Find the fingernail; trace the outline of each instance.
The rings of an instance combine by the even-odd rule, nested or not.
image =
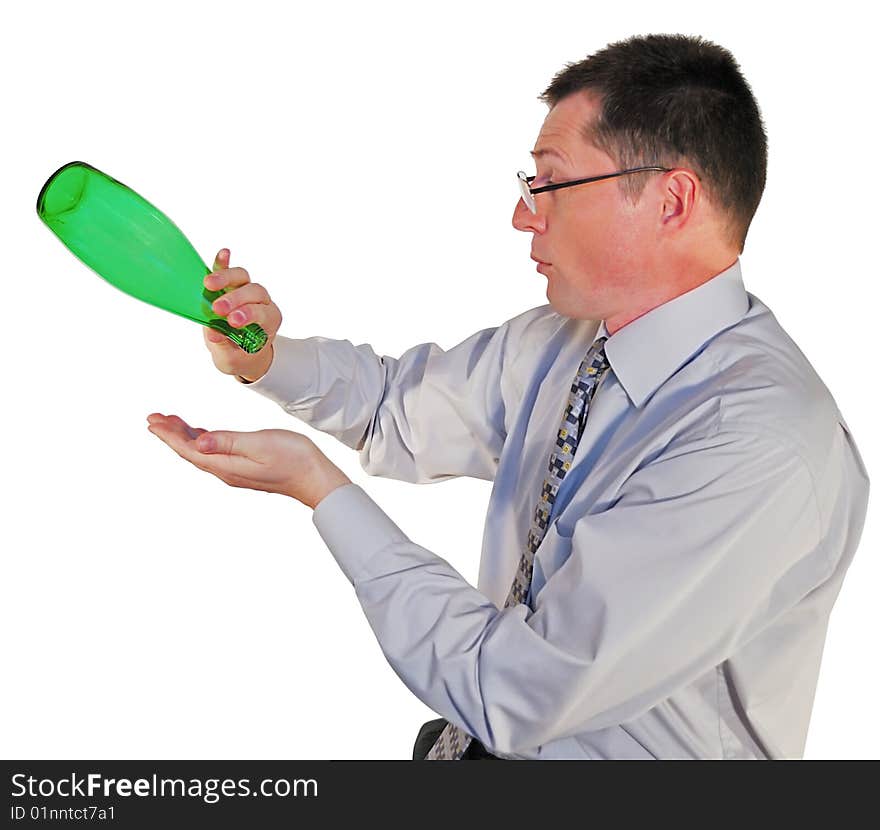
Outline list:
[[[244,319],[244,315],[240,312],[234,312],[228,317],[229,321],[233,323],[238,324],[242,323]]]
[[[204,435],[199,438],[199,450],[202,452],[210,452],[214,450],[216,445],[214,439],[210,436]]]

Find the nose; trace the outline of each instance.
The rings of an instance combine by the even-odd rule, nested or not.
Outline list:
[[[526,232],[530,232],[543,233],[546,228],[546,218],[539,208],[537,214],[533,214],[526,205],[521,196],[517,201],[512,218],[512,224],[515,229]]]

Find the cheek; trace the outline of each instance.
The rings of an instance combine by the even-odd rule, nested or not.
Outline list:
[[[638,223],[634,222],[622,222],[617,225],[613,238],[614,254],[621,263],[634,262],[643,262],[643,254],[646,238],[644,232],[639,228]]]
[[[582,209],[576,213],[572,212],[566,214],[559,221],[559,234],[558,245],[554,245],[558,259],[570,269],[576,270],[602,259],[608,243],[608,228],[606,218],[600,212]]]
[[[598,198],[591,206],[595,210],[585,211],[579,216],[579,231],[572,235],[583,254],[609,265],[615,262],[623,263],[630,260],[640,249],[643,239],[637,217],[622,210],[616,200],[604,200],[600,202]]]

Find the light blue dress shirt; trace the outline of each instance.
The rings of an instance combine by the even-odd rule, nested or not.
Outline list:
[[[597,388],[574,461],[559,490],[549,527],[536,555],[529,602],[502,611],[530,526],[574,374],[604,323],[563,317],[546,304],[472,335],[446,352],[434,343],[419,344],[395,359],[346,340],[277,338],[271,370],[249,388],[280,404],[285,411],[358,451],[363,470],[373,475],[422,484],[464,475],[492,481],[477,587],[471,586],[448,562],[407,537],[361,487],[353,483],[332,491],[314,510],[313,523],[352,585],[388,662],[416,697],[500,756],[519,759],[802,758],[830,612],[861,536],[870,482],[855,442],[829,390],[766,305],[744,288],[738,259],[728,269],[617,330],[605,343],[610,366]]]

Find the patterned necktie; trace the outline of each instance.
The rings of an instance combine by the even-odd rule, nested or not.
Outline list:
[[[571,387],[567,405],[557,435],[556,444],[550,456],[548,472],[543,483],[540,499],[537,504],[525,546],[504,608],[526,602],[532,578],[534,555],[546,532],[559,487],[571,466],[585,423],[591,400],[602,374],[609,366],[604,350],[607,337],[601,337],[596,340],[581,363]],[[443,730],[424,760],[460,760],[473,739],[459,727],[449,723]]]

